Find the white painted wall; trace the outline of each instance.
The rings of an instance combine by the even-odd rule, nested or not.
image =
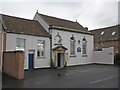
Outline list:
[[[54,38],[57,34],[58,31],[59,33],[60,34],[62,38],[62,42],[63,46],[64,46],[68,49],[67,52],[67,57],[68,59],[67,64],[68,66],[77,65],[84,64],[88,64],[93,62],[93,40],[94,40],[92,35],[84,34],[80,33],[72,32],[57,30],[52,30],[51,35],[52,33],[52,48],[56,47],[54,45]],[[76,57],[70,57],[70,38],[72,35],[73,34],[74,34],[76,41]],[[81,52],[77,52],[77,47],[81,47],[81,51],[82,49],[82,40],[85,35],[86,38],[88,43],[87,44],[87,53],[88,57],[82,57],[82,50]],[[49,29],[49,24],[43,20],[40,16],[39,14],[38,16],[37,12],[34,17],[34,20],[38,20],[39,21],[42,26],[43,24],[43,26],[49,33],[48,27]],[[79,38],[81,42],[79,46],[78,42]],[[52,52],[52,59],[54,55]]]
[[[30,49],[35,50],[35,57],[34,64],[34,68],[41,68],[50,67],[50,41],[48,37],[39,37],[35,36],[25,35],[17,34],[7,33],[6,38],[6,51],[15,51],[16,49],[16,38],[21,38],[25,39],[25,63],[24,61],[25,65],[24,63],[24,69],[28,69],[28,52]],[[37,55],[37,40],[45,40],[45,58],[39,58],[38,60]]]
[[[36,13],[33,19],[33,20],[37,20],[45,29],[48,33],[49,32],[49,28],[48,30],[49,26],[48,23],[43,20],[38,13]]]
[[[68,54],[67,57],[68,55],[67,59],[68,57],[67,64],[68,66],[77,65],[84,64],[88,64],[93,62],[93,36],[92,35],[84,34],[73,32],[64,31],[58,30],[53,30],[52,33],[52,48],[56,47],[54,45],[54,38],[57,34],[58,31],[59,33],[59,34],[62,38],[62,45],[66,47],[68,49],[67,52]],[[73,34],[76,40],[76,47],[75,54],[76,52],[76,57],[70,57],[70,38],[72,35]],[[83,53],[82,55],[82,40],[85,35],[87,42],[87,55],[89,56],[85,57],[82,57]],[[81,47],[81,52],[77,52],[77,47]],[[81,41],[79,45],[78,43],[78,39],[79,40]],[[53,54],[52,57],[53,59]]]
[[[94,59],[93,63],[104,64],[114,64],[114,48],[112,47],[108,48],[103,48],[102,51],[94,51],[93,54],[93,61]]]

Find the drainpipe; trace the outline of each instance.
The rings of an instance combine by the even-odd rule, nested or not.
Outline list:
[[[1,65],[0,65],[0,80],[2,80],[2,57],[3,57],[2,52],[3,52],[2,50],[3,50],[3,46],[2,43],[1,43],[1,51],[0,51],[0,55],[1,57],[0,57],[0,63],[1,63]],[[3,33],[3,30],[2,30],[2,23],[1,23],[2,21],[0,20],[1,39],[3,35],[2,34]],[[2,89],[1,85],[2,86],[2,81],[0,82],[0,89]],[[1,42],[3,42],[1,41]]]
[[[49,29],[50,39],[50,61],[52,61],[52,31],[50,30],[52,30],[50,25]],[[51,63],[50,62],[50,64],[51,64]]]
[[[6,30],[7,30],[9,29],[5,28],[2,22],[2,19],[1,22],[0,23],[1,23],[2,35],[2,39],[1,52],[1,72],[3,69],[3,58],[4,46],[4,35]],[[5,45],[5,47],[6,47],[6,46]]]
[[[2,27],[2,46],[1,51],[2,49],[1,54],[1,72],[3,68],[3,53],[4,49],[3,51],[4,47],[4,36],[3,25]]]
[[[3,62],[3,53],[4,41],[4,34],[2,22],[0,21],[1,24],[0,28],[2,33],[1,34],[1,39],[2,37],[1,41],[2,39],[1,43],[2,41],[1,48],[1,62],[0,60],[1,64],[1,70],[2,72],[2,68],[3,64],[2,66]]]

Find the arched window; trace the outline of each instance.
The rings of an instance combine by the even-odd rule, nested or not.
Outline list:
[[[75,39],[72,33],[72,37],[70,39],[70,55],[73,55],[71,56],[75,55]]]
[[[82,41],[82,49],[83,47],[82,51],[83,55],[87,55],[87,42],[85,36]]]

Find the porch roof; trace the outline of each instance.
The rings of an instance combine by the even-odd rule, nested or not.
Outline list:
[[[67,48],[61,45],[55,47],[51,50],[55,51],[53,50],[59,50],[61,48],[64,50],[69,50]]]

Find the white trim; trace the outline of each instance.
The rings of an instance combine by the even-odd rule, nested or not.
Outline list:
[[[2,63],[3,59],[2,61],[3,57],[3,52],[4,40],[4,32],[2,30],[2,38],[1,51],[1,64],[0,68],[1,70],[0,71],[2,72],[2,65],[3,61]]]

